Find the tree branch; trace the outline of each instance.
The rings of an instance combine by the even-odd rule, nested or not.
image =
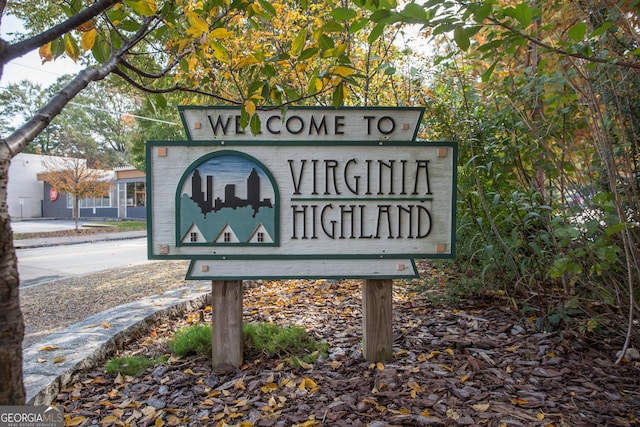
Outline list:
[[[4,49],[0,49],[0,63],[4,64],[33,50],[38,48],[43,45],[56,39],[107,10],[115,4],[122,0],[98,0],[97,2],[73,16],[52,28],[38,35],[18,43],[12,44],[7,44],[3,40]]]
[[[138,75],[146,78],[157,79],[165,76],[169,71],[175,67],[186,54],[191,52],[185,50],[180,54],[168,65],[157,73],[154,74],[146,72],[137,67],[133,66],[132,64],[125,60],[120,61],[121,65]]]
[[[223,97],[213,93],[187,87],[179,85],[175,85],[169,88],[155,89],[146,86],[134,80],[120,69],[116,69],[112,72],[123,79],[129,84],[144,92],[156,94],[160,94],[176,92],[181,92],[192,93],[207,96],[228,103],[236,105],[241,105],[241,102]]]
[[[64,108],[69,102],[92,82],[101,80],[114,71],[124,56],[152,30],[151,25],[158,17],[149,17],[144,19],[140,29],[117,51],[104,63],[99,67],[90,67],[83,70],[60,91],[43,107],[23,125],[5,139],[0,140],[0,158],[10,158],[19,153],[45,129],[49,124]]]
[[[567,51],[563,49],[545,43],[540,40],[515,29],[509,25],[500,21],[495,18],[489,17],[489,21],[496,25],[504,28],[511,32],[519,35],[534,44],[557,54],[584,60],[591,62],[609,64],[636,69],[640,69],[640,62],[633,62],[616,59],[605,59]]]

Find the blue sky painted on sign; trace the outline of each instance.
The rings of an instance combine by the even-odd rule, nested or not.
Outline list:
[[[261,188],[261,198],[274,198],[274,193],[270,181],[261,167],[249,159],[240,156],[228,155],[221,155],[209,159],[195,167],[199,170],[200,175],[203,180],[203,189],[205,188],[207,175],[213,176],[214,186],[214,197],[221,196],[224,194],[224,187],[228,184],[236,184],[236,195],[239,197],[246,197],[246,183],[251,171],[255,168],[260,178]],[[183,193],[191,194],[191,178],[185,180],[183,189]]]

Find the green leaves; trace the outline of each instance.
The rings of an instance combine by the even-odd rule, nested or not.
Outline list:
[[[124,0],[124,3],[131,7],[134,11],[140,15],[145,16],[151,16],[155,15],[155,5],[152,1],[142,0]]]
[[[523,28],[527,27],[531,24],[534,14],[537,13],[537,9],[531,7],[526,3],[521,3],[513,7],[507,8],[503,10],[504,15],[512,17],[516,19]]]
[[[468,50],[470,46],[470,39],[466,32],[464,28],[460,27],[456,27],[458,28],[455,28],[453,36],[454,36],[454,40],[458,47],[464,51]]]
[[[427,14],[424,7],[412,2],[413,3],[408,3],[400,13],[400,15],[403,19],[404,22],[420,24],[427,24],[428,20],[427,18]]]
[[[578,22],[570,28],[569,29],[567,33],[570,38],[575,42],[579,42],[583,40],[586,34],[587,28],[586,24],[583,22]]]
[[[307,31],[308,30],[304,29],[298,33],[294,39],[291,46],[291,55],[296,56],[300,54],[301,53],[306,41],[307,35]]]
[[[345,21],[353,19],[357,16],[357,12],[354,10],[349,8],[343,7],[339,7],[335,9],[333,9],[330,14],[333,18],[339,21]]]

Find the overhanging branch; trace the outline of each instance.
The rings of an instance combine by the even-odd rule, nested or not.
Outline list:
[[[22,126],[6,138],[0,141],[0,158],[10,158],[19,153],[45,129],[49,124],[64,108],[69,102],[92,82],[101,80],[118,68],[118,64],[127,53],[138,43],[145,38],[152,29],[152,25],[157,17],[149,17],[144,19],[140,29],[129,39],[123,45],[118,51],[114,52],[110,58],[99,67],[90,67],[83,70],[60,91],[54,97]]]
[[[56,39],[79,26],[104,12],[122,0],[98,0],[97,2],[61,23],[46,31],[38,35],[18,43],[12,44],[5,44],[4,48],[0,54],[0,63],[4,64],[33,50],[38,48],[43,45]]]
[[[147,93],[162,94],[176,92],[181,92],[192,93],[210,97],[228,103],[236,105],[241,105],[241,102],[223,97],[217,94],[197,89],[190,88],[180,85],[176,85],[166,88],[157,89],[146,86],[134,80],[120,69],[114,69],[113,73],[124,79],[127,83],[140,90]]]

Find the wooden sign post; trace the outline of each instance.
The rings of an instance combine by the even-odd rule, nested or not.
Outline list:
[[[418,277],[414,258],[448,258],[454,256],[456,166],[457,148],[455,144],[415,141],[423,110],[419,108],[289,108],[284,114],[279,110],[259,111],[261,130],[256,136],[244,131],[239,109],[196,107],[181,107],[180,112],[188,137],[187,141],[151,141],[147,143],[148,259],[191,259],[187,279],[212,279],[214,305],[214,364],[240,365],[242,361],[242,280],[316,278],[336,279],[363,278],[363,319],[365,358],[374,361],[384,360],[392,356],[392,279]]]

